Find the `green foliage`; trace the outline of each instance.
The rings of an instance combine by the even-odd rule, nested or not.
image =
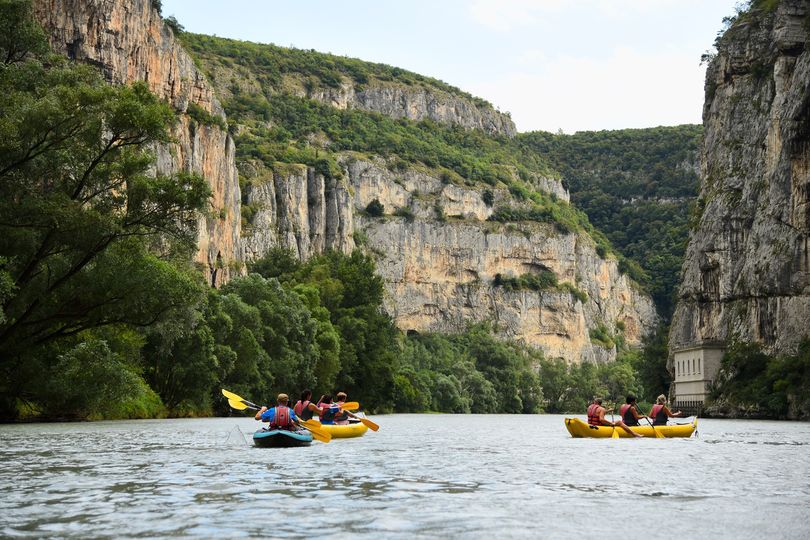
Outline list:
[[[598,326],[589,330],[589,335],[591,342],[607,349],[611,349],[615,346],[615,342],[613,336],[607,327],[603,324],[599,324]]]
[[[758,417],[804,419],[810,418],[810,339],[805,338],[801,343],[796,354],[773,357],[764,353],[758,344],[742,343],[733,343],[726,352],[722,361],[720,371],[714,382],[711,393],[711,398],[714,403],[723,407],[732,409],[744,415]]]
[[[223,130],[227,130],[227,125],[225,121],[222,117],[210,113],[200,106],[192,102],[188,104],[186,113],[199,124],[207,126],[217,126]]]
[[[3,416],[13,416],[17,400],[35,402],[43,411],[56,407],[63,416],[102,415],[101,404],[137,386],[138,354],[130,351],[127,329],[144,328],[171,317],[177,310],[195,303],[203,291],[201,282],[188,261],[195,246],[197,215],[207,204],[209,190],[203,179],[192,175],[155,176],[150,170],[154,157],[147,150],[153,144],[169,141],[174,114],[170,107],[152,95],[144,84],[110,87],[94,69],[41,53],[46,48],[34,40],[45,35],[28,23],[19,23],[15,44],[6,43],[8,63],[0,71],[0,92],[3,96],[3,116],[0,126],[0,289],[3,319],[0,323],[0,392]],[[0,3],[0,20],[8,21],[23,2]],[[48,373],[51,385],[41,385],[41,373]],[[79,384],[83,373],[92,384]],[[102,382],[109,378],[109,392]],[[91,395],[93,384],[100,392]]]
[[[525,273],[518,277],[507,276],[503,276],[499,273],[495,275],[493,282],[493,286],[499,286],[509,291],[526,290],[542,291],[543,290],[556,289],[558,285],[557,277],[555,273],[549,270],[543,270],[539,273]]]
[[[131,372],[120,356],[112,352],[105,341],[88,340],[80,343],[57,356],[54,362],[48,366],[48,376],[32,389],[32,394],[37,402],[46,407],[42,412],[49,420],[72,418],[85,418],[95,415],[103,415],[105,409],[112,403],[122,402],[134,396],[136,399],[147,392],[137,375]]]
[[[182,36],[183,44],[194,54],[208,62],[229,65],[227,61],[245,66],[263,82],[275,90],[280,90],[285,76],[308,80],[310,91],[316,87],[339,88],[345,78],[359,85],[365,85],[376,81],[414,87],[421,87],[454,95],[468,99],[480,107],[492,109],[490,104],[444,82],[396,67],[308,50],[280,47],[270,44],[260,44],[184,32]]]
[[[0,65],[9,65],[23,61],[27,55],[41,55],[47,52],[48,48],[45,34],[41,27],[34,21],[32,5],[30,1],[20,0],[0,0]]]
[[[486,325],[473,327],[459,335],[432,334],[407,336],[400,339],[399,367],[395,379],[394,403],[398,412],[424,412],[429,410],[456,413],[533,413],[541,411],[542,397],[538,378],[533,366],[543,355],[538,351],[497,339]]]
[[[595,396],[605,398],[608,411],[625,401],[626,394],[641,395],[643,390],[630,358],[622,354],[616,362],[597,365],[592,363],[568,364],[560,358],[540,360],[539,373],[543,394],[546,399],[546,408],[548,413],[575,413],[582,414]]]
[[[698,179],[694,166],[702,134],[702,127],[686,125],[638,130],[582,132],[571,135],[557,135],[541,132],[522,134],[519,139],[548,158],[554,167],[560,171],[571,192],[572,202],[586,213],[589,221],[609,238],[609,243],[596,243],[608,248],[611,243],[620,253],[620,269],[649,290],[662,316],[668,319],[673,311],[678,278],[685,251],[689,229],[687,201],[697,197]]]
[[[367,205],[365,210],[369,216],[374,217],[382,217],[385,211],[384,206],[379,200],[380,199],[375,198]]]

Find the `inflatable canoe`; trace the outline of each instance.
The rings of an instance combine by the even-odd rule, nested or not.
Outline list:
[[[614,428],[607,426],[590,426],[584,421],[578,418],[565,418],[565,424],[568,431],[573,438],[582,438],[586,437],[595,438],[611,438],[613,434]],[[664,437],[669,438],[681,437],[688,438],[694,433],[697,427],[697,418],[691,423],[687,424],[660,426],[655,426],[655,431]],[[631,426],[631,430],[645,437],[657,437],[653,431],[653,427],[649,425]],[[615,430],[621,438],[631,438],[630,434],[620,427],[616,427]]]
[[[298,431],[280,430],[270,430],[265,428],[256,431],[253,435],[253,440],[256,447],[269,447],[273,448],[286,447],[309,446],[313,439],[311,432],[303,430]]]
[[[347,425],[323,424],[320,426],[322,430],[328,432],[334,438],[350,438],[363,436],[368,431],[368,427],[360,422],[355,423],[351,423]]]

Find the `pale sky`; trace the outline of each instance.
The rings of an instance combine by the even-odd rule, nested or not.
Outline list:
[[[489,101],[503,112],[509,111],[519,130],[574,131],[649,127],[701,122],[705,66],[700,66],[700,54],[711,48],[724,16],[732,15],[739,0],[412,0],[396,2],[380,0],[163,0],[163,16],[174,15],[188,31],[338,54],[392,65],[437,78]]]

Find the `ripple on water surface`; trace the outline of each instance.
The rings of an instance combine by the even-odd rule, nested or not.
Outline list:
[[[5,486],[0,497],[0,536],[55,537],[183,536],[192,537],[324,537],[343,532],[353,538],[524,537],[530,534],[556,538],[625,537],[809,538],[810,478],[806,447],[810,442],[810,425],[803,423],[700,420],[699,439],[570,439],[561,416],[395,415],[374,418],[383,427],[360,438],[289,449],[257,449],[248,442],[257,423],[245,418],[16,425],[0,427],[0,482]],[[592,516],[623,516],[621,528]]]

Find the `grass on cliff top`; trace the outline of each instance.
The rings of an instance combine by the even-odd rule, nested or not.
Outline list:
[[[463,98],[484,109],[494,109],[490,103],[439,80],[385,64],[363,61],[359,59],[308,50],[283,47],[271,44],[263,44],[192,33],[182,32],[180,38],[184,46],[198,57],[216,61],[221,64],[230,67],[237,64],[247,67],[266,86],[281,90],[284,76],[289,75],[308,78],[309,90],[319,87],[339,88],[345,79],[350,80],[359,91],[366,85],[376,82],[394,83],[444,92]]]

